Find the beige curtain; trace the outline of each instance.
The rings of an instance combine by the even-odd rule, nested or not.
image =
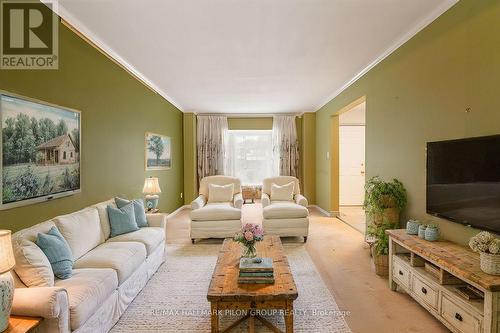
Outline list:
[[[228,127],[227,117],[223,116],[201,116],[197,116],[197,158],[198,180],[199,181],[204,177],[214,175],[223,175],[225,172],[225,156],[226,154],[225,145]]]
[[[299,155],[297,135],[296,129],[295,116],[273,116],[273,160],[275,172],[279,175],[298,177]]]

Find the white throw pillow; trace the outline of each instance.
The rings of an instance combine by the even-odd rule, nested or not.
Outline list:
[[[209,203],[216,202],[231,202],[233,199],[234,184],[230,183],[232,184],[225,185],[221,185],[209,184],[209,192],[208,201]]]
[[[271,186],[271,200],[274,201],[293,201],[294,187],[295,186],[294,182],[290,182],[290,183],[281,186],[274,183]]]
[[[40,233],[46,233],[55,225],[53,221],[47,221],[22,230],[14,233],[12,237],[13,251],[16,263],[16,265],[14,269],[22,282],[28,287],[50,287],[54,286],[54,274],[49,261],[43,252],[34,242],[39,232]]]
[[[75,261],[97,246],[102,243],[103,235],[101,228],[101,224],[97,208],[93,207],[89,207],[71,214],[57,217],[54,220],[59,230],[70,246]]]

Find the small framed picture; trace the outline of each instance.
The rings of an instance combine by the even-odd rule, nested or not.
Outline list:
[[[145,137],[145,170],[165,170],[170,169],[172,165],[171,150],[171,138],[167,136],[149,132],[146,132]]]

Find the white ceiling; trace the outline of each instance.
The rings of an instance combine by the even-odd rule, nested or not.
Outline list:
[[[267,113],[315,111],[340,92],[353,81],[445,11],[458,0],[212,0],[208,1],[192,0],[60,0],[58,12],[61,16],[132,71],[139,75],[167,99],[184,111],[203,113]]]

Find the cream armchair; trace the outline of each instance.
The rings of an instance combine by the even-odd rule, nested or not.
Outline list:
[[[241,208],[243,203],[243,199],[241,191],[241,183],[238,178],[226,176],[209,176],[202,179],[200,183],[199,195],[191,204],[191,213],[190,236],[193,244],[197,238],[221,238],[232,237],[242,228],[241,219]],[[232,201],[226,202],[211,202],[209,195],[209,184],[220,185],[234,184]]]
[[[264,179],[261,199],[263,208],[263,226],[265,234],[269,234],[278,235],[282,237],[294,236],[299,237],[304,237],[304,242],[307,242],[309,224],[308,211],[307,207],[308,203],[307,199],[300,193],[300,187],[298,178],[287,176],[279,176],[270,178]],[[273,200],[271,193],[272,183],[281,186],[291,183],[294,182],[293,200],[289,201],[281,201]]]

